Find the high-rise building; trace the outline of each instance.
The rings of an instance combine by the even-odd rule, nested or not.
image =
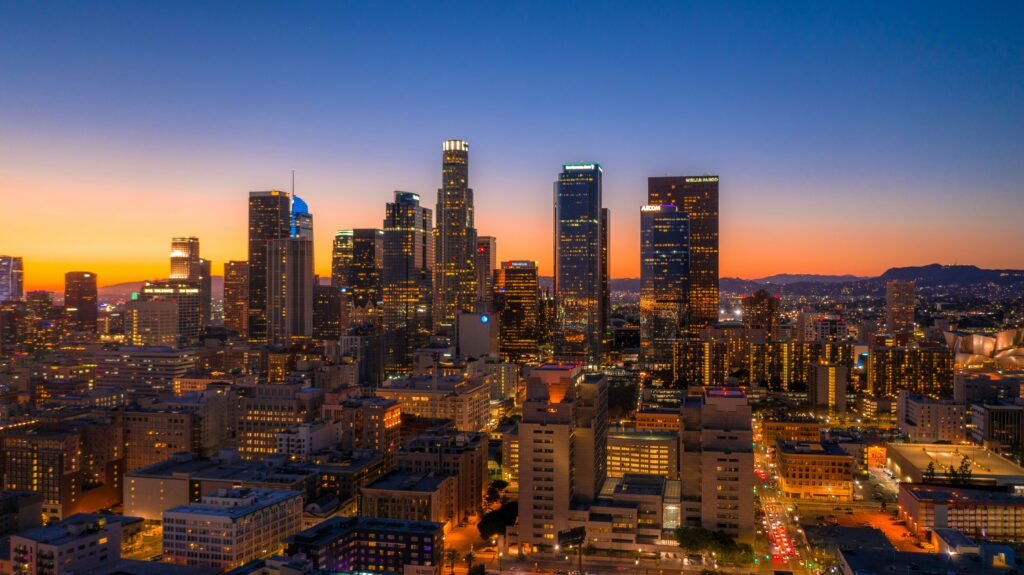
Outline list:
[[[297,339],[310,338],[313,334],[313,295],[314,287],[313,258],[313,240],[302,237],[291,237],[270,240],[267,245],[267,319],[268,337],[270,344],[287,345]]]
[[[818,407],[824,407],[833,412],[844,413],[846,409],[846,391],[849,378],[849,370],[846,366],[830,363],[825,363],[811,366],[808,375],[808,393],[810,405]]]
[[[271,241],[289,237],[291,224],[290,203],[290,196],[282,191],[275,190],[249,193],[248,271],[248,318],[247,327],[249,340],[255,343],[265,343],[269,336],[267,323],[268,305],[268,248]]]
[[[224,264],[224,274],[223,278],[224,284],[223,304],[224,326],[227,330],[243,334],[247,334],[248,312],[248,261],[229,261]]]
[[[690,221],[690,282],[688,302],[689,308],[688,326],[691,334],[697,334],[705,327],[717,322],[719,307],[719,176],[701,176],[697,177],[648,177],[648,205],[671,204],[686,213]]]
[[[914,331],[915,297],[915,282],[904,280],[887,280],[886,285],[886,328],[891,334],[908,333]]]
[[[12,300],[21,300],[23,297],[23,260],[21,257],[7,256],[0,256],[0,302]]]
[[[682,485],[683,515],[687,525],[699,525],[710,530],[721,531],[749,542],[754,537],[754,460],[752,436],[751,409],[745,394],[738,388],[705,388],[701,396],[687,399],[682,408],[683,420],[681,434],[682,445],[680,466]]]
[[[741,302],[743,323],[747,328],[764,330],[764,338],[777,340],[780,316],[780,299],[762,288],[753,294],[742,298]]]
[[[178,280],[145,281],[138,295],[138,300],[145,302],[167,301],[175,302],[178,308],[178,347],[190,347],[198,344],[202,330],[202,315],[201,290],[199,281]]]
[[[446,140],[442,146],[442,188],[438,190],[435,236],[436,259],[434,264],[435,282],[435,326],[440,332],[449,334],[453,333],[456,311],[472,310],[477,297],[474,253],[477,247],[477,234],[474,224],[474,210],[473,191],[468,185],[469,165],[469,143],[462,140]]]
[[[551,363],[534,368],[527,381],[527,398],[523,407],[523,418],[518,428],[518,466],[520,493],[532,493],[532,497],[520,498],[518,537],[519,543],[537,551],[551,551],[557,542],[556,534],[569,528],[569,512],[574,503],[588,503],[598,494],[606,477],[607,445],[607,380],[603,375],[586,377],[579,363]]]
[[[431,210],[420,206],[418,194],[396,190],[394,202],[387,204],[384,223],[383,312],[383,327],[385,335],[385,373],[393,376],[411,371],[413,350],[426,345],[433,330],[432,265],[434,261],[434,248]]]
[[[335,236],[332,254],[332,286],[339,288],[344,288],[353,306],[359,308],[377,307],[382,300],[382,287],[381,282],[384,263],[384,231],[379,229],[338,230]]]
[[[128,303],[125,312],[125,339],[128,344],[134,346],[152,346],[177,347],[179,340],[179,307],[176,301],[162,300],[164,301],[132,301]]]
[[[199,300],[200,308],[199,312],[200,330],[210,323],[212,289],[211,284],[210,261],[200,258],[200,245],[197,237],[174,237],[172,241],[170,257],[170,272],[169,279],[192,282],[199,286]]]
[[[98,308],[97,279],[96,274],[89,272],[66,272],[65,279],[64,304],[70,326],[75,331],[95,332],[97,327]]]
[[[489,236],[482,236],[477,239],[475,254],[476,292],[476,311],[483,312],[493,312],[493,290],[494,276],[497,266],[496,251],[496,238]]]
[[[606,300],[603,280],[607,273],[603,263],[604,243],[606,239],[602,231],[602,223],[608,218],[602,214],[602,170],[599,164],[566,164],[554,185],[555,225],[555,317],[554,351],[556,359],[581,361],[596,365],[602,362],[604,336],[607,326],[602,324],[607,316],[604,306]]]
[[[656,380],[666,383],[672,376],[675,341],[683,335],[686,317],[689,275],[689,221],[685,213],[673,205],[652,205],[641,208],[641,267],[640,330],[644,369]]]
[[[532,261],[504,261],[497,272],[495,280],[495,301],[499,316],[500,341],[499,348],[502,357],[510,361],[515,361],[535,357],[538,352],[539,324],[539,298],[537,264]]]
[[[170,272],[169,279],[198,281],[201,276],[200,261],[200,247],[198,237],[174,237],[172,241],[170,257]]]
[[[342,295],[340,289],[331,285],[314,285],[313,301],[313,338],[317,340],[338,340],[341,335]]]

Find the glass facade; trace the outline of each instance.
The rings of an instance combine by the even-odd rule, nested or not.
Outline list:
[[[555,229],[555,303],[556,307],[554,349],[555,359],[583,361],[595,365],[601,363],[606,329],[607,271],[603,263],[607,235],[602,233],[602,222],[607,222],[607,214],[602,214],[602,170],[599,164],[569,164],[564,166],[554,187]]]
[[[468,143],[461,140],[447,140],[442,145],[442,167],[443,187],[438,190],[436,239],[435,286],[436,291],[435,322],[440,333],[453,334],[456,312],[466,310],[473,310],[477,298],[475,264],[475,251],[477,247],[477,234],[474,224],[473,190],[468,187]]]
[[[432,213],[430,209],[421,207],[418,194],[396,191],[394,202],[387,204],[384,225],[383,326],[385,334],[385,374],[390,376],[408,373],[412,366],[412,354],[414,350],[427,344],[433,331],[432,286],[432,264],[434,260],[434,249],[432,229]]]
[[[689,249],[689,220],[686,214],[675,206],[669,205],[644,206],[641,211],[641,274],[640,319],[641,346],[644,368],[655,380],[667,383],[672,373],[673,349],[676,339],[680,337],[685,327],[689,279],[690,256]]]
[[[267,317],[268,309],[268,245],[270,241],[289,237],[291,224],[290,203],[290,196],[282,191],[274,190],[263,192],[250,192],[249,200],[248,265],[248,340],[254,343],[265,343],[268,339]]]

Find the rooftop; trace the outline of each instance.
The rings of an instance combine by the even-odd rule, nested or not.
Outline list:
[[[444,474],[427,474],[392,472],[364,487],[364,489],[372,489],[429,493],[437,491],[441,484],[451,476]]]
[[[1024,481],[1024,468],[983,447],[971,445],[933,444],[905,444],[889,443],[886,449],[891,453],[896,453],[918,470],[925,470],[930,462],[938,469],[946,469],[959,466],[964,456],[968,457],[972,464],[972,475],[976,478],[1009,477],[1020,477]]]
[[[806,455],[818,455],[842,457],[848,457],[851,455],[835,443],[817,442],[802,442],[777,440],[777,448],[780,453],[797,455],[801,454]]]
[[[284,541],[289,544],[323,545],[333,542],[346,534],[356,530],[370,531],[378,533],[386,533],[424,535],[437,535],[444,526],[440,523],[379,518],[358,517],[337,517],[329,519],[311,528],[296,534]]]
[[[204,496],[202,502],[173,508],[164,511],[164,517],[168,514],[209,515],[238,519],[262,509],[276,505],[293,498],[301,498],[303,493],[299,491],[260,489],[237,488],[228,490],[220,490],[213,494]]]
[[[949,486],[901,483],[900,490],[905,491],[918,500],[949,504],[958,503],[976,503],[1024,505],[1024,497],[1011,491],[1000,489],[984,489]]]

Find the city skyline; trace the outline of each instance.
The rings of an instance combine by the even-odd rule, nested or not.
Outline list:
[[[270,5],[238,19],[230,7],[132,6],[94,8],[21,5],[6,10],[0,47],[13,56],[2,68],[20,90],[1,93],[0,183],[29,201],[0,215],[4,253],[25,258],[25,288],[59,290],[65,271],[84,269],[97,273],[101,285],[166,277],[167,237],[198,236],[215,271],[229,260],[245,260],[245,213],[240,201],[250,190],[290,189],[290,170],[297,169],[297,191],[317,213],[316,272],[329,277],[331,238],[337,229],[379,228],[394,189],[419,193],[425,206],[436,206],[438,142],[459,137],[473,145],[473,186],[477,232],[498,238],[498,260],[536,260],[543,276],[551,276],[550,184],[564,163],[595,162],[605,167],[605,203],[615,219],[611,242],[612,277],[639,277],[639,209],[648,176],[721,175],[721,277],[760,277],[778,272],[875,275],[893,266],[962,262],[990,268],[1021,268],[1024,262],[1013,250],[971,250],[963,236],[1006,238],[1018,230],[1014,216],[1024,204],[1019,115],[1021,58],[1012,23],[1020,21],[1020,6],[995,6],[983,15],[960,5],[872,5],[850,14],[842,6],[736,11],[714,6],[544,6],[500,11],[408,6],[396,15],[377,7],[339,6],[324,11]],[[441,58],[456,30],[469,46],[454,68]],[[610,43],[598,33],[613,22],[631,23]],[[608,78],[603,84],[561,82],[573,75]],[[158,33],[169,25],[185,32],[171,38]],[[239,90],[269,82],[271,89]]]

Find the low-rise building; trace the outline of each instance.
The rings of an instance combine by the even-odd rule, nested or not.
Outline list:
[[[359,491],[359,512],[361,516],[412,521],[426,521],[444,524],[447,531],[458,516],[455,477],[444,474],[410,474],[393,472],[368,485],[361,487]]]
[[[273,555],[281,550],[282,541],[301,530],[303,501],[303,492],[292,491],[238,488],[222,490],[202,498],[201,502],[169,509],[163,513],[163,553],[165,561],[187,565],[212,566],[227,569],[239,567],[252,560]]]
[[[317,421],[301,423],[291,426],[277,434],[277,453],[288,456],[292,461],[305,461],[315,452],[336,447],[341,438],[341,424],[334,422]]]
[[[30,530],[12,535],[10,539],[11,569],[13,573],[19,575],[58,575],[75,572],[84,572],[104,565],[108,562],[120,559],[121,555],[122,523],[117,518],[87,514],[72,516],[55,524]]]
[[[809,499],[833,501],[851,501],[853,494],[854,457],[835,444],[818,442],[810,443],[778,441],[776,452],[779,472],[779,485],[785,497],[796,499]]]
[[[287,553],[293,556],[301,554],[310,560],[315,568],[336,572],[370,572],[385,575],[440,575],[444,554],[443,524],[437,522],[413,521],[363,517],[335,517],[286,539]]]
[[[919,483],[923,482],[930,465],[940,479],[949,468],[957,469],[965,460],[970,463],[972,483],[983,485],[1024,485],[1024,468],[1002,456],[982,447],[970,445],[926,444],[902,444],[890,443],[887,447],[887,467],[899,481],[909,483]]]
[[[607,477],[612,478],[622,477],[628,474],[646,474],[659,476],[671,480],[679,480],[679,437],[677,432],[665,430],[623,430],[609,432],[607,447]]]
[[[423,418],[451,420],[459,431],[478,432],[487,429],[489,417],[489,389],[486,381],[481,378],[469,378],[459,375],[409,375],[389,380],[385,385],[374,390],[377,397],[399,401],[402,414],[408,414]]]
[[[928,484],[902,483],[899,490],[898,500],[900,517],[906,520],[908,528],[923,538],[928,532],[944,528],[956,529],[971,537],[978,537],[998,541],[1024,541],[1024,495],[1017,488],[986,489]]]

